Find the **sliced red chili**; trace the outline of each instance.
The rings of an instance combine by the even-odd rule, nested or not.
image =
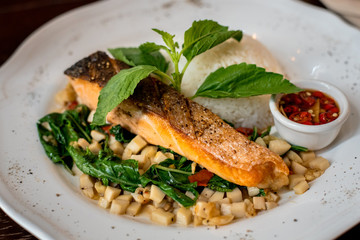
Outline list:
[[[328,110],[333,108],[336,106],[332,104],[325,104],[321,107],[325,110],[328,111]]]
[[[335,113],[339,113],[339,109],[336,107],[334,107],[330,109],[329,108],[328,112]]]
[[[253,130],[252,128],[238,127],[240,128],[236,128],[236,132],[237,131],[241,133],[246,136],[248,136],[252,135],[253,131]]]
[[[339,116],[335,115],[334,117],[334,113],[328,112],[323,112],[325,113],[321,113],[319,116],[320,123],[326,123],[330,122],[334,120]]]
[[[319,115],[319,119],[320,123],[327,123],[326,117],[325,113],[320,113]]]
[[[102,126],[102,130],[108,134],[110,134],[110,130],[112,126],[110,125],[105,125],[107,126]]]
[[[296,112],[292,114],[289,117],[290,120],[300,123],[311,122],[312,118],[311,114],[308,112]]]
[[[299,116],[298,118],[300,112],[296,112],[292,114],[289,116],[289,118],[290,120],[298,122],[297,121],[299,120]]]
[[[306,122],[301,122],[301,124],[308,125],[312,125],[314,124],[310,121],[304,121]]]
[[[303,100],[303,104],[307,106],[308,107],[309,107],[313,106],[316,102],[316,98],[311,95],[311,93],[309,96],[307,91],[304,91],[299,93],[300,98]]]
[[[282,96],[282,100],[286,103],[290,103],[291,101],[291,95],[293,94],[289,94]]]
[[[327,119],[329,119],[329,121],[332,121],[338,117],[338,116],[335,112],[335,114],[331,112],[327,112],[326,115]]]
[[[283,101],[284,99],[285,103],[290,104],[294,104],[298,105],[302,103],[302,101],[298,95],[293,93],[292,94],[288,94],[283,97]]]
[[[213,173],[205,169],[203,169],[198,172],[188,177],[190,183],[197,182],[197,185],[200,186],[207,186],[210,180],[214,175]]]
[[[324,98],[320,98],[320,104],[325,105],[326,104],[330,104],[335,105],[335,101],[333,99],[326,97],[322,97]]]
[[[67,108],[69,110],[73,110],[77,107],[78,103],[76,100],[71,102],[67,105],[66,109]]]
[[[290,114],[294,112],[298,112],[299,111],[299,107],[292,105],[288,105],[290,106],[286,106],[284,109],[284,112],[288,114]]]
[[[322,92],[318,91],[314,91],[312,94],[313,96],[319,98],[323,98],[324,96],[324,94]]]

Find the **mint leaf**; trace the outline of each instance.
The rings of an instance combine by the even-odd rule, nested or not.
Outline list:
[[[163,48],[165,48],[164,46],[155,44],[156,43],[151,42],[147,42],[142,44],[139,46],[139,48],[143,53],[151,53],[157,51],[158,51]]]
[[[137,48],[123,48],[107,49],[112,54],[114,58],[124,62],[131,66],[148,65],[157,67],[161,71],[165,73],[168,67],[168,64],[166,60],[163,55],[159,52],[160,46],[152,44],[144,44]]]
[[[169,48],[173,53],[175,50],[175,48],[178,48],[178,43],[173,41],[175,40],[174,39],[175,35],[171,35],[171,34],[164,31],[160,30],[153,28],[155,29],[151,29],[161,35],[164,42]]]
[[[128,56],[132,54],[133,56],[135,51],[134,49],[136,48],[116,48],[114,49],[108,49],[108,50],[114,58],[123,62],[131,66],[136,66],[136,64],[131,60],[131,56]]]
[[[111,128],[109,132],[115,136],[115,139],[121,143],[127,143],[131,141],[136,135],[135,135],[119,125],[116,125]]]
[[[302,90],[291,83],[280,74],[265,71],[265,69],[252,64],[241,63],[239,64],[232,65],[226,68],[221,68],[212,73],[208,76],[192,98],[198,97],[221,98],[235,98],[255,96],[265,94],[289,93],[298,92]]]
[[[119,104],[126,99],[131,95],[132,95],[138,83],[145,78],[152,72],[159,71],[156,67],[152,66],[145,65],[141,65],[128,69],[121,70],[121,71],[110,79],[106,86],[100,91],[100,94],[97,107],[92,124],[93,125],[104,125],[106,122],[106,115]]]
[[[223,26],[214,21],[210,20],[203,20],[199,21],[194,21],[191,28],[186,31],[184,37],[183,54],[189,62],[196,56],[208,50],[225,41],[230,38],[234,38],[238,41],[240,41],[242,37],[242,31],[228,31],[228,27]]]

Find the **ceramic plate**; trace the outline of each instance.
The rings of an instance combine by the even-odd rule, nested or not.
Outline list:
[[[360,221],[359,194],[360,170],[360,128],[359,124],[360,98],[360,32],[346,24],[333,14],[299,2],[283,0],[269,1],[251,0],[203,1],[194,0],[182,1],[107,1],[95,3],[64,14],[43,26],[28,38],[0,70],[0,196],[1,208],[20,224],[41,239],[231,239],[327,239],[336,237]],[[110,47],[125,46],[136,46],[146,41],[159,41],[159,36],[150,30],[154,27],[176,34],[179,38],[195,19],[212,19],[233,29],[241,29],[246,33],[254,36],[270,49],[284,67],[291,80],[314,78],[333,83],[345,92],[351,104],[351,114],[335,143],[319,153],[330,160],[331,166],[324,175],[312,183],[309,191],[299,197],[289,192],[283,196],[279,207],[253,218],[241,220],[233,224],[217,228],[208,227],[186,228],[173,226],[165,227],[147,224],[133,218],[112,215],[81,195],[76,178],[72,177],[59,166],[48,160],[38,140],[35,122],[48,112],[54,94],[67,83],[63,71],[75,62],[97,50],[105,50]]]

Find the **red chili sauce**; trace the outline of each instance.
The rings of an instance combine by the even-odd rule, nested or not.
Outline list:
[[[289,119],[293,121],[301,124],[310,125],[318,125],[327,123],[335,120],[339,115],[339,108],[337,104],[333,98],[320,91],[310,90],[307,89],[298,93],[286,94],[282,96],[279,102],[279,109],[281,113]]]

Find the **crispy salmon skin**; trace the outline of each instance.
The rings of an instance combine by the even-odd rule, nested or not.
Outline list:
[[[218,116],[208,109],[185,97],[174,89],[158,80],[151,78],[146,78],[140,82],[135,90],[134,94],[120,104],[107,115],[107,120],[114,124],[118,124],[132,132],[141,136],[150,144],[159,145],[172,150],[201,165],[210,171],[231,182],[244,186],[255,186],[261,188],[268,188],[277,189],[288,184],[288,178],[289,170],[280,156],[261,146],[249,140],[226,123]],[[125,63],[112,59],[103,52],[97,52],[78,62],[65,71],[81,102],[93,109],[96,109],[99,93],[112,76],[123,69],[130,68]]]

